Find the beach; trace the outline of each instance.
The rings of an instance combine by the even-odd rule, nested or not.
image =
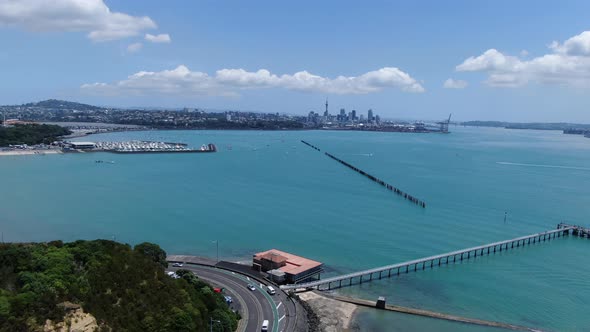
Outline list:
[[[298,294],[300,300],[306,302],[317,315],[319,319],[319,323],[318,330],[328,332],[345,331],[353,331],[350,327],[354,314],[358,306],[350,303],[347,303],[331,299],[312,291]]]

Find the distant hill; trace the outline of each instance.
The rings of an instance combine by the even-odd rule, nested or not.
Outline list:
[[[462,123],[462,125],[469,126],[492,127],[501,127],[509,129],[525,129],[548,130],[557,130],[580,129],[590,129],[590,124],[563,123],[515,123],[495,121],[468,121]]]
[[[36,107],[50,109],[58,109],[62,110],[66,109],[71,110],[83,110],[88,111],[105,109],[101,107],[85,104],[74,102],[52,99],[48,100],[40,101],[41,102],[23,104],[22,107]]]

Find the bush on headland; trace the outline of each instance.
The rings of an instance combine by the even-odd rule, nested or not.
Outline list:
[[[58,137],[67,135],[71,133],[68,129],[57,125],[33,124],[21,124],[10,127],[0,127],[0,147],[4,146],[25,144],[29,145],[42,144],[40,143],[48,144],[58,139]]]
[[[166,253],[155,244],[143,243],[132,248],[128,245],[106,240],[66,242],[57,241],[46,243],[20,244],[0,244],[0,331],[41,331],[47,319],[55,321],[63,320],[65,314],[64,301],[81,305],[84,310],[95,317],[101,331],[208,331],[210,318],[222,322],[214,327],[216,331],[234,331],[237,327],[237,315],[229,309],[221,295],[214,292],[210,286],[188,271],[179,272],[181,278],[173,279],[165,274]]]

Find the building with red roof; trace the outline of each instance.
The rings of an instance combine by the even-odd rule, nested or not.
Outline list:
[[[323,270],[323,264],[319,262],[292,254],[275,249],[270,250],[258,253],[253,256],[253,268],[260,271],[269,273],[271,279],[278,282],[295,283],[303,282],[318,278],[319,280],[320,274]]]

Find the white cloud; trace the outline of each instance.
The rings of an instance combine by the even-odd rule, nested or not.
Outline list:
[[[586,31],[569,39],[562,44],[555,42],[548,46],[553,52],[527,60],[514,56],[506,55],[494,49],[489,49],[480,56],[467,58],[464,62],[456,67],[456,71],[471,72],[484,72],[488,74],[487,84],[500,87],[516,87],[532,83],[555,84],[590,87],[590,31]]]
[[[137,95],[150,94],[214,95],[231,96],[236,95],[237,91],[247,89],[280,88],[291,90],[339,94],[364,94],[380,91],[387,88],[396,88],[409,92],[425,92],[424,88],[411,76],[397,68],[387,67],[355,77],[339,76],[333,79],[314,75],[306,71],[298,72],[292,75],[285,74],[278,76],[265,69],[254,72],[249,72],[243,69],[219,69],[213,77],[206,73],[190,71],[186,66],[182,65],[174,69],[157,72],[142,71],[131,75],[127,79],[110,84],[102,83],[85,84],[80,88],[91,93],[114,95],[123,94],[133,94]]]
[[[468,83],[466,81],[462,80],[457,80],[450,78],[446,80],[443,85],[444,88],[453,89],[463,89],[467,87],[468,85]]]
[[[0,25],[21,27],[31,31],[45,32],[50,31],[83,31],[88,32],[88,37],[94,41],[106,41],[120,39],[140,34],[144,30],[156,28],[155,22],[147,16],[132,16],[124,13],[112,12],[102,0],[21,0],[17,1],[11,0],[0,0]]]
[[[144,38],[145,38],[145,40],[155,43],[170,43],[171,41],[169,34],[157,34],[159,35],[146,34]]]
[[[556,41],[552,42],[550,46],[555,52],[563,54],[571,55],[576,56],[574,55],[589,56],[590,54],[590,31],[585,31],[580,34],[570,38],[562,44]]]
[[[143,43],[132,43],[134,44],[130,44],[127,48],[127,52],[130,53],[134,53],[140,51],[143,45],[141,44]]]

